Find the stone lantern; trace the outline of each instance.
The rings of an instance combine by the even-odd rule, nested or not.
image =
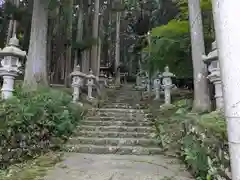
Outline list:
[[[141,86],[138,87],[141,89],[146,90],[147,84],[146,80],[145,79],[141,79]]]
[[[160,99],[160,95],[161,81],[161,75],[159,74],[157,74],[156,78],[154,80],[154,85],[155,95],[155,99],[153,100],[159,100]]]
[[[20,58],[24,58],[26,56],[26,52],[19,49],[19,41],[15,34],[15,36],[10,39],[8,45],[0,51],[0,56],[4,58],[1,60],[0,75],[1,76],[3,77],[3,85],[1,90],[2,92],[2,99],[7,99],[11,97],[12,97],[12,93],[14,89],[14,81],[15,79],[21,71],[20,69],[21,65]]]
[[[108,85],[111,85],[109,86],[113,85],[113,78],[111,74],[110,74],[108,78]]]
[[[136,88],[138,89],[142,89],[143,86],[145,86],[146,82],[145,83],[146,78],[145,71],[144,73],[141,69],[140,72],[138,72],[136,79]]]
[[[140,72],[138,72],[136,76],[136,87],[139,87],[141,85],[141,81]]]
[[[208,78],[210,82],[214,84],[215,90],[215,94],[216,106],[217,110],[221,110],[224,108],[224,104],[222,87],[222,83],[220,75],[220,67],[218,59],[218,55],[217,44],[215,40],[212,44],[212,51],[206,56],[207,55],[203,55],[203,61],[209,65],[208,69],[210,73],[207,78]]]
[[[75,103],[79,101],[80,93],[80,87],[84,86],[83,85],[83,81],[85,76],[85,74],[80,71],[80,67],[78,64],[74,69],[74,70],[70,75],[72,78],[72,85],[71,83],[73,90],[73,102]]]
[[[88,93],[88,97],[87,97],[90,101],[94,99],[94,96],[93,98],[92,94],[94,83],[95,75],[94,77],[93,72],[91,69],[88,76],[87,74],[87,79]]]
[[[172,83],[172,79],[170,78],[174,77],[174,74],[169,71],[169,67],[167,66],[163,69],[165,70],[162,75],[163,78],[162,83],[163,85],[162,86],[164,90],[165,100],[165,104],[171,104],[171,89],[172,89],[174,85]]]
[[[99,77],[99,81],[101,88],[100,86],[101,89],[106,86],[107,86],[107,76],[103,73],[105,72],[101,71]]]

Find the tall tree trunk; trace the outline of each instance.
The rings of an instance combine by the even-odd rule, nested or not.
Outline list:
[[[90,50],[90,48],[86,49],[82,52],[82,71],[87,74],[89,73],[91,57]],[[91,33],[89,33],[89,29],[91,29],[90,25],[90,21],[92,9],[91,3],[92,5],[92,0],[88,0],[88,5],[87,14],[88,16],[89,17],[85,18],[85,24],[84,22],[85,28],[84,26],[85,31],[85,35],[86,37],[90,37]]]
[[[18,22],[19,21],[15,20],[13,22],[13,32],[12,33],[13,35],[17,33],[17,30]],[[20,0],[14,0],[14,5],[15,3],[16,7],[19,7],[20,2],[18,1]]]
[[[70,80],[71,82],[70,76],[69,76],[71,72],[73,67],[72,66],[72,32],[73,16],[73,0],[70,0],[66,3],[68,3],[68,19],[67,36],[67,42],[68,40],[67,45],[66,57],[65,72],[65,85],[67,88],[70,84]]]
[[[120,85],[120,67],[119,69],[120,61],[120,26],[121,20],[120,22],[121,12],[117,12],[116,19],[116,38],[115,53],[115,67],[116,83],[115,81],[116,85]]]
[[[129,69],[128,70],[129,76],[132,76],[133,74],[133,62],[134,58],[133,60],[134,56],[134,55],[131,54],[129,58]]]
[[[47,44],[47,69],[48,79],[49,83],[52,83],[53,81],[54,71],[51,70],[52,58],[52,38],[53,36],[52,31],[54,27],[52,22],[49,18],[48,21],[48,29]]]
[[[7,34],[6,44],[8,44],[10,39],[12,35],[13,25],[13,20],[10,20],[9,22]]]
[[[32,18],[31,31],[29,48],[26,65],[25,72],[23,87],[24,89],[29,90],[36,90],[38,86],[39,85],[43,86],[47,86],[48,85],[47,66],[46,49],[47,51],[47,39],[48,17],[48,1],[36,0],[34,0]]]
[[[11,18],[9,21],[7,34],[6,45],[9,43],[10,38],[11,38],[13,33],[11,32],[13,32],[13,28],[14,22]],[[10,0],[6,0],[6,2],[9,2],[14,4],[14,1]]]
[[[112,62],[111,54],[112,40],[112,29],[110,28],[110,30],[108,40],[108,59],[107,64],[113,63]],[[108,18],[109,16],[108,23],[108,27],[110,27],[111,27],[112,23],[112,12],[110,9],[109,11]],[[108,2],[109,7],[108,5],[109,9],[112,7],[112,1],[110,0]]]
[[[239,59],[240,53],[239,49],[240,45],[240,35],[239,31],[240,27],[240,24],[235,21],[236,17],[240,16],[240,12],[239,9],[240,5],[240,1],[218,0],[212,0],[216,38],[218,48],[219,62],[220,60],[221,77],[223,85],[224,108],[228,130],[228,135],[229,149],[230,155],[232,180],[239,180],[240,178],[240,119],[240,80],[240,63]]]
[[[89,62],[90,56],[90,51],[88,50],[86,50],[82,52],[82,69],[83,73],[88,74],[89,72],[90,67],[89,64],[90,66]]]
[[[77,38],[76,42],[79,43],[81,43],[83,39],[83,19],[84,21],[83,17],[84,19],[83,4],[81,0],[79,7],[78,14],[77,29]],[[79,50],[75,50],[75,54],[74,67],[79,63],[78,59],[82,56],[80,54],[78,57]],[[81,59],[81,62],[83,62],[83,59]]]
[[[202,59],[202,55],[205,54],[204,42],[203,31],[202,19],[200,5],[200,0],[188,0],[189,14],[190,26],[191,34],[192,56],[194,76],[194,98],[193,111],[196,112],[200,112],[209,111],[211,106],[207,79],[207,75],[208,73],[207,68]]]
[[[100,69],[101,62],[101,58],[102,52],[101,54],[102,48],[102,41],[100,36],[99,34],[98,41],[98,54],[97,59],[98,65],[98,69]],[[99,28],[100,26],[99,31],[102,29],[103,29],[103,15],[101,15],[100,17],[100,21],[99,25],[100,23]]]
[[[94,16],[93,19],[93,37],[96,41],[98,40],[99,28],[99,12],[100,0],[95,0]],[[94,74],[94,75],[99,76],[99,69],[97,60],[98,50],[98,43],[96,43],[92,46],[91,55],[91,68]]]

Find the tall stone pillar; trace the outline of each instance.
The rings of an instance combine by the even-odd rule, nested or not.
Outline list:
[[[240,58],[240,23],[236,23],[236,18],[240,16],[240,9],[239,11],[240,4],[240,0],[212,0],[213,7],[216,36],[217,43],[219,56],[221,75],[223,86],[224,108],[228,130],[228,135],[229,147],[231,166],[232,180],[239,180],[240,178],[240,119]]]
[[[208,68],[210,73],[208,76],[208,80],[209,78],[210,82],[214,84],[215,90],[216,110],[223,110],[224,106],[223,96],[222,89],[222,83],[220,75],[220,69],[218,57],[218,51],[216,42],[215,40],[212,44],[212,51],[206,56],[205,54],[203,57],[204,62],[208,63],[209,64],[209,68]]]

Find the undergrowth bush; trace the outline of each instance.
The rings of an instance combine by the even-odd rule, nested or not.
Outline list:
[[[29,93],[20,91],[15,92],[15,98],[0,102],[0,121],[1,119],[0,128],[0,164],[2,169],[13,163],[20,162],[28,158],[33,157],[38,154],[47,151],[51,148],[56,147],[61,144],[55,144],[64,142],[67,138],[72,133],[74,128],[84,114],[84,110],[75,105],[71,104],[71,96],[64,92],[51,89],[42,89],[38,91]]]
[[[227,180],[231,178],[229,176],[230,168],[229,156],[227,138],[226,123],[223,114],[218,112],[214,112],[206,114],[198,115],[193,115],[188,114],[190,109],[188,103],[181,103],[184,101],[176,103],[175,109],[171,109],[171,113],[167,112],[169,113],[163,113],[161,112],[155,121],[156,133],[155,131],[156,137],[160,142],[160,146],[164,149],[172,152],[172,151],[182,159],[185,163],[194,176],[199,180]]]

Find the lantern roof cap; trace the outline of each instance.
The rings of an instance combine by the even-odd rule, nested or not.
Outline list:
[[[92,69],[90,69],[89,74],[86,76],[89,78],[96,78],[93,73]]]
[[[164,70],[165,70],[162,74],[163,77],[172,77],[175,75],[169,71],[169,67],[167,66],[165,66]]]
[[[71,76],[75,76],[84,77],[87,75],[83,73],[80,71],[80,65],[76,65],[78,66],[75,66],[73,72],[69,75]]]
[[[0,56],[11,56],[22,57],[22,58],[26,56],[26,51],[22,51],[18,46],[19,46],[19,41],[16,36],[15,34],[9,41],[9,44],[0,51]]]

